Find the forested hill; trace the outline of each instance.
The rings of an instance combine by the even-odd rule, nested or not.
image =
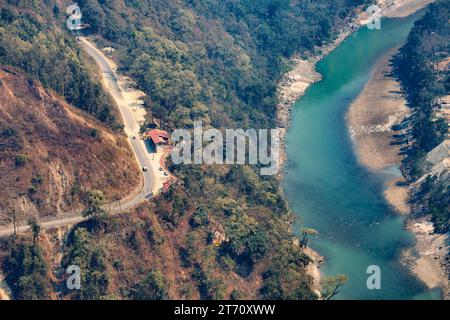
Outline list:
[[[345,19],[351,18],[353,11],[362,1],[332,0],[310,1],[276,0],[230,0],[183,0],[105,1],[83,0],[79,2],[85,23],[90,25],[91,31],[101,46],[113,46],[122,72],[128,73],[148,95],[146,103],[149,112],[166,128],[190,128],[195,120],[202,120],[204,126],[210,125],[216,128],[268,128],[274,126],[277,81],[288,67],[288,60],[294,53],[311,54],[319,46],[336,36]],[[176,231],[178,244],[174,249],[179,255],[181,266],[171,263],[163,269],[156,268],[170,284],[169,297],[218,299],[223,298],[316,299],[316,294],[311,291],[311,278],[305,273],[310,260],[294,241],[290,226],[292,216],[280,190],[278,180],[260,176],[255,168],[248,166],[219,166],[181,165],[170,168],[180,182],[168,192],[156,200],[155,213],[167,236]],[[175,274],[191,275],[183,278],[184,288],[179,287],[181,279],[172,282],[168,270],[176,270]],[[218,229],[227,240],[216,247],[211,244]]]
[[[306,271],[311,260],[303,251],[307,233],[300,246],[291,231],[293,216],[287,206],[276,178],[260,176],[258,168],[243,165],[231,166],[183,165],[169,168],[177,178],[177,184],[149,204],[144,204],[134,213],[76,226],[67,236],[62,261],[48,263],[48,268],[40,273],[47,275],[74,263],[83,267],[83,280],[88,284],[79,292],[51,293],[27,285],[25,294],[18,289],[18,297],[53,297],[95,299],[108,297],[145,299],[178,298],[186,299],[253,298],[276,299],[317,299],[317,294],[311,288],[312,278]],[[112,46],[122,71],[130,75],[148,95],[146,103],[150,117],[155,117],[164,129],[190,127],[196,119],[217,128],[269,128],[274,126],[277,81],[288,67],[288,60],[295,53],[312,54],[317,46],[330,41],[338,34],[340,27],[362,1],[348,0],[97,0],[78,1],[83,17],[98,45]],[[0,62],[20,68],[80,107],[91,112],[104,121],[114,123],[114,113],[103,103],[105,98],[99,90],[87,95],[97,88],[84,67],[85,56],[77,48],[75,38],[64,31],[66,6],[72,1],[52,1],[15,0],[2,2],[0,33]],[[15,250],[6,265],[7,278],[19,284],[31,278],[33,270],[15,267],[30,263],[21,250]],[[60,287],[57,279],[48,279],[56,288]],[[336,282],[332,280],[326,282],[331,286]]]
[[[426,156],[431,150],[436,150],[435,154],[442,154],[437,162],[448,161],[448,153],[443,141],[448,138],[448,122],[449,116],[445,117],[445,107],[441,105],[446,96],[450,95],[450,77],[449,60],[450,38],[450,26],[449,22],[450,2],[443,0],[432,3],[423,18],[416,22],[408,37],[406,44],[402,47],[394,62],[396,75],[399,79],[405,92],[408,104],[412,110],[410,139],[412,143],[408,149],[405,161],[405,167],[412,181],[416,180],[424,176],[428,176],[423,182],[415,195],[416,202],[421,204],[419,210],[421,214],[431,215],[436,231],[444,233],[450,231],[450,196],[448,172],[436,172],[433,168],[438,163],[429,163]]]
[[[310,0],[302,1],[280,0],[233,0],[229,1],[211,0],[182,0],[106,1],[83,0],[79,1],[85,22],[90,24],[94,33],[98,33],[119,48],[122,68],[135,78],[152,99],[152,111],[155,116],[176,126],[189,124],[207,109],[207,115],[203,120],[211,120],[215,127],[246,126],[267,126],[273,119],[276,104],[275,91],[276,82],[286,67],[287,58],[297,52],[310,52],[337,34],[342,20],[352,14],[352,9],[363,1],[343,0]]]
[[[43,84],[47,89],[51,89],[63,97],[71,104],[92,114],[102,121],[115,128],[121,127],[116,119],[117,113],[112,106],[112,101],[102,90],[98,81],[91,79],[87,57],[77,46],[74,36],[67,33],[65,25],[65,7],[58,5],[59,1],[9,0],[0,2],[0,64],[13,66],[25,72]]]

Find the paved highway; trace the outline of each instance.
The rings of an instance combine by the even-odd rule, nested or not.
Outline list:
[[[84,49],[96,62],[100,69],[106,88],[115,101],[118,106],[123,119],[124,127],[125,131],[129,138],[133,150],[135,154],[141,169],[146,166],[149,169],[145,172],[143,172],[144,180],[144,186],[142,192],[132,199],[122,205],[122,208],[133,206],[141,202],[152,192],[154,185],[154,178],[146,147],[144,141],[139,138],[140,127],[133,117],[131,108],[124,98],[123,91],[117,79],[116,68],[112,61],[106,57],[103,53],[84,37],[80,37],[79,42]]]

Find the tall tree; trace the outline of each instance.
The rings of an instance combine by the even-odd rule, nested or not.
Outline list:
[[[106,203],[106,198],[102,191],[98,190],[93,190],[88,193],[87,200],[87,207],[82,213],[83,217],[90,218],[94,218],[96,219],[104,217],[107,215],[107,211],[103,209],[103,207]]]

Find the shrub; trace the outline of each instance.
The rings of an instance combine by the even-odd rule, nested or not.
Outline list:
[[[17,157],[16,155],[15,162],[15,166],[17,167],[21,167],[25,166],[26,162],[27,164],[27,160],[28,160],[26,156],[22,155],[18,155]]]

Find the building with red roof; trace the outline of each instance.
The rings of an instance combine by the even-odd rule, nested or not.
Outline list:
[[[152,129],[154,130],[149,130],[144,133],[144,139],[151,140],[151,141],[155,147],[156,151],[159,152],[164,145],[168,145],[170,140],[169,139],[169,134],[165,131],[157,129]]]

